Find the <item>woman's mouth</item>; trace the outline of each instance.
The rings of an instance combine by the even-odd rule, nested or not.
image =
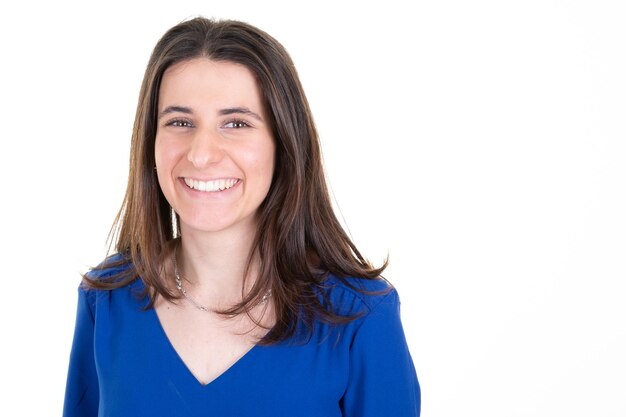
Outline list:
[[[217,192],[229,189],[236,185],[240,180],[236,178],[230,178],[220,179],[208,181],[202,181],[189,178],[183,178],[186,185],[190,188],[194,190],[205,192]]]

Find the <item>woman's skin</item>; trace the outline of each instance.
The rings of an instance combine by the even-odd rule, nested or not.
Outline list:
[[[177,250],[178,265],[185,289],[199,303],[211,309],[227,308],[241,301],[244,272],[257,227],[256,214],[270,187],[274,168],[275,143],[256,79],[246,67],[234,63],[197,58],[175,64],[165,71],[159,93],[158,118],[155,152],[158,180],[165,197],[179,216],[182,244]],[[230,318],[199,310],[185,299],[172,303],[159,298],[155,308],[167,337],[187,367],[200,383],[207,385],[248,352],[268,330],[258,326],[245,314]],[[268,328],[273,324],[272,302],[254,307],[252,315]],[[252,286],[258,272],[257,263],[253,261],[246,283],[246,292]],[[172,264],[168,261],[165,270],[172,290],[176,292]]]

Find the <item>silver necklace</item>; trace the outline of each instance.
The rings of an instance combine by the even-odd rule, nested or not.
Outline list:
[[[172,257],[173,264],[176,284],[176,287],[181,294],[197,309],[206,312],[216,312],[204,306],[195,300],[192,296],[188,294],[182,283],[178,268],[176,254],[176,249],[174,249]],[[260,305],[266,305],[271,295],[271,289],[268,289],[266,293],[263,296],[260,302],[256,304],[251,308],[254,308]]]

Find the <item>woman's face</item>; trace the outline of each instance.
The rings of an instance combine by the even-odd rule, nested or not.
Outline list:
[[[180,218],[181,233],[193,231],[215,232],[230,229],[246,233],[256,229],[255,213],[269,191],[274,168],[275,143],[256,79],[245,66],[229,62],[216,62],[202,57],[174,64],[164,72],[159,94],[155,151],[158,180],[163,193]]]

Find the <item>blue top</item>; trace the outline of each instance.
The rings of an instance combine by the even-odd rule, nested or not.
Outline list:
[[[127,286],[111,291],[79,289],[77,318],[70,360],[63,417],[139,417],[143,416],[192,417],[208,416],[231,417],[329,417],[349,416],[370,417],[412,417],[420,414],[420,389],[401,323],[398,294],[394,289],[385,295],[364,295],[351,289],[334,277],[329,277],[327,290],[336,312],[341,314],[363,312],[365,316],[333,330],[328,324],[318,323],[310,340],[292,339],[270,347],[256,345],[226,371],[207,385],[200,384],[182,361],[167,338],[154,309],[142,310],[148,301],[136,295],[145,287],[140,279]],[[386,282],[351,278],[351,284],[369,290],[380,290],[387,287]]]

